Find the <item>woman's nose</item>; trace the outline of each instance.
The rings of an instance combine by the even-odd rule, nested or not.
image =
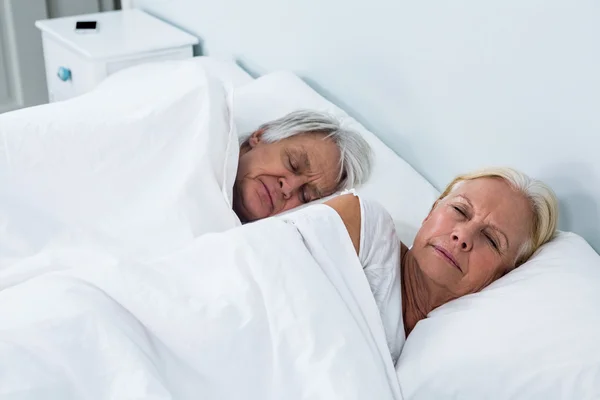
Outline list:
[[[471,251],[473,242],[472,233],[468,229],[462,228],[464,229],[457,229],[452,235],[452,242],[458,242],[459,248],[463,251]]]

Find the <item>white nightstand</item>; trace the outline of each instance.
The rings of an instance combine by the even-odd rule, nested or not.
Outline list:
[[[128,10],[109,12],[38,21],[34,24],[41,30],[43,45],[48,91],[50,102],[64,100],[82,94],[92,89],[107,76],[124,68],[151,61],[182,59],[193,57],[192,46],[198,43],[199,39],[139,10]],[[78,21],[97,20],[97,33],[75,33],[75,26]]]

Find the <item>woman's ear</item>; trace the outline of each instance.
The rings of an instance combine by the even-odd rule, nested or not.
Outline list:
[[[263,128],[252,133],[248,140],[248,145],[249,143],[250,148],[254,148],[255,146],[259,144],[262,138],[262,135],[264,132]]]

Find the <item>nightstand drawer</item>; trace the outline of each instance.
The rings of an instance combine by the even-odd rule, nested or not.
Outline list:
[[[104,73],[98,70],[97,66],[92,62],[81,57],[52,38],[42,34],[49,99],[50,102],[65,100],[84,93],[92,88],[96,82],[103,78]]]

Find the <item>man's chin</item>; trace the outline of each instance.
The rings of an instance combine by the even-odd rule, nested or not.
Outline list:
[[[250,209],[245,207],[243,201],[233,201],[233,209],[236,214],[242,223],[252,222],[258,220],[268,217],[270,215],[262,215],[265,213],[261,210],[254,212]]]
[[[246,222],[251,222],[266,218],[270,215],[265,214],[262,212],[254,212],[256,213],[251,212],[247,212],[245,215]]]
[[[242,223],[250,222],[262,219],[270,216],[269,211],[264,209],[260,203],[260,199],[255,198],[253,193],[245,193],[249,196],[242,195],[243,189],[241,190],[234,186],[234,192],[232,208]],[[258,204],[256,204],[256,200],[259,200]]]
[[[244,208],[243,203],[240,198],[236,196],[233,200],[232,204],[232,208],[235,213],[243,224],[250,221],[248,211]]]

